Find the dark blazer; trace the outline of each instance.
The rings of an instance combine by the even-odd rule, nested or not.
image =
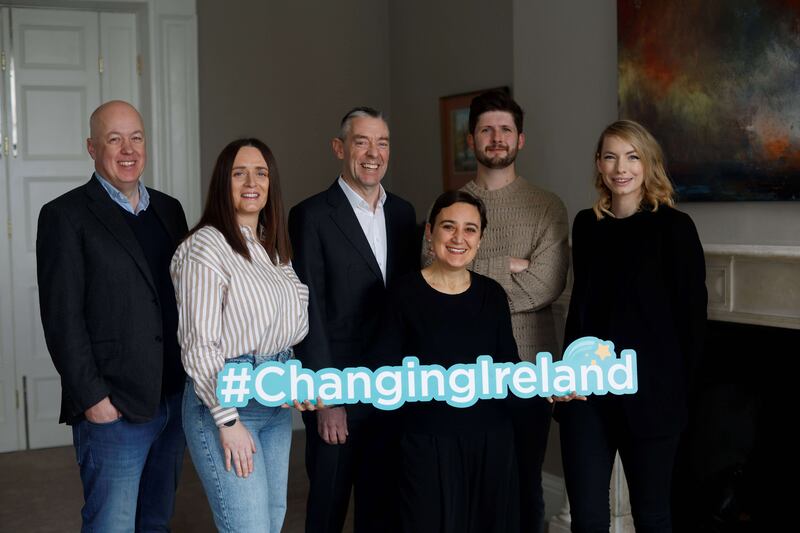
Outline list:
[[[637,394],[618,397],[633,433],[643,437],[678,434],[687,422],[687,402],[703,353],[706,323],[707,303],[704,253],[694,224],[688,215],[666,206],[660,206],[658,211],[637,213],[631,241],[623,243],[626,257],[611,256],[608,252],[609,243],[602,228],[621,221],[610,219],[597,220],[591,208],[578,213],[573,224],[572,245],[574,281],[565,332],[565,347],[575,339],[585,336],[602,336],[602,332],[592,331],[592,323],[607,323],[607,339],[614,342],[617,353],[626,347],[637,351],[638,382],[639,388]],[[591,313],[608,279],[604,279],[595,266],[598,261],[610,261],[625,274],[631,300],[620,305],[603,320],[598,321]],[[556,413],[557,419],[570,408],[570,404],[557,404]],[[589,403],[608,401],[602,397],[589,397]]]
[[[364,349],[377,329],[385,295],[385,287],[381,272],[358,220],[339,183],[335,181],[330,188],[305,200],[291,209],[288,224],[294,253],[293,266],[300,280],[309,286],[309,333],[301,344],[296,347],[296,352],[304,367],[316,369],[328,367],[371,366],[372,361],[365,359]],[[384,207],[387,238],[387,285],[399,276],[419,268],[414,207],[406,201],[388,192]]]
[[[48,350],[61,377],[62,397],[60,421],[70,424],[81,419],[85,410],[107,396],[126,419],[135,422],[148,421],[155,413],[161,397],[163,359],[162,318],[158,293],[143,251],[119,208],[94,176],[89,182],[44,205],[39,215],[36,247],[40,308]],[[174,249],[187,232],[187,224],[182,207],[176,199],[149,188],[150,205],[168,233]]]

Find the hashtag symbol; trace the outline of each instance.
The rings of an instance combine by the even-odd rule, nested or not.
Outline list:
[[[218,392],[221,397],[222,404],[226,406],[241,406],[246,405],[246,401],[250,396],[250,389],[248,385],[252,378],[251,371],[252,367],[248,364],[229,364],[221,371],[219,377],[223,383]],[[231,399],[235,397],[235,401]]]

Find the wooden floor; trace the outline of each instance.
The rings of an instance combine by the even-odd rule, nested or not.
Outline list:
[[[75,458],[74,448],[70,446],[40,450],[6,453],[0,454],[0,532],[61,533],[81,530],[80,511],[83,501],[78,468]],[[187,451],[181,480],[178,489],[175,515],[172,524],[173,531],[177,533],[210,533],[216,531],[206,498]],[[305,435],[303,430],[296,430],[293,435],[288,487],[287,512],[283,532],[296,533],[304,531],[305,508],[308,485],[304,467],[304,457]],[[352,532],[351,512],[343,531]]]

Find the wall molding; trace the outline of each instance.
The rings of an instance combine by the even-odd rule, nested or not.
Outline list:
[[[709,297],[708,318],[713,320],[796,329],[800,329],[800,247],[782,246],[710,245],[704,245],[707,271],[706,282]]]

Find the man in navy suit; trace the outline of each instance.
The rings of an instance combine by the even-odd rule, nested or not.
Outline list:
[[[172,255],[188,227],[179,201],[143,185],[140,179],[146,164],[145,132],[141,116],[133,106],[120,100],[102,104],[91,116],[87,150],[94,161],[95,171],[89,182],[44,205],[39,216],[36,249],[41,316],[48,349],[62,380],[61,421],[71,425],[84,493],[83,531],[168,531],[185,447],[181,421],[181,394],[185,380],[176,335],[178,319],[175,297],[168,270]]]
[[[349,111],[342,120],[339,135],[331,141],[334,154],[342,163],[342,172],[330,188],[305,200],[292,209],[289,216],[289,229],[294,251],[293,265],[300,279],[309,286],[309,334],[296,351],[304,366],[312,369],[363,366],[374,369],[379,364],[364,351],[378,325],[386,287],[394,279],[419,267],[414,209],[408,202],[384,190],[380,183],[386,172],[390,154],[389,127],[380,112],[365,106]],[[398,526],[392,467],[397,463],[396,443],[397,433],[392,415],[362,405],[356,405],[303,413],[306,430],[306,466],[310,481],[310,492],[307,507],[306,532],[340,532],[346,516],[351,488],[355,498],[354,526],[356,531],[389,531]]]

